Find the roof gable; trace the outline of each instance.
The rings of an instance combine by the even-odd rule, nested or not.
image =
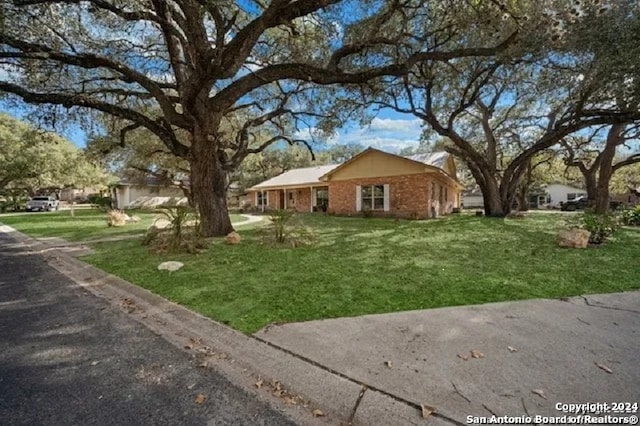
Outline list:
[[[398,175],[422,173],[427,172],[426,165],[406,158],[372,148],[368,148],[322,177],[323,180],[343,180],[357,178],[392,176]]]

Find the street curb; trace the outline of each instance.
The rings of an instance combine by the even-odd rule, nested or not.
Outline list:
[[[0,232],[8,234],[11,239],[24,245],[23,248],[44,257],[48,264],[86,290],[128,313],[135,319],[175,346],[202,359],[202,365],[216,369],[250,393],[258,395],[289,415],[299,424],[317,425],[328,424],[353,425],[389,424],[398,425],[452,425],[447,421],[433,416],[423,420],[416,408],[381,392],[366,388],[366,386],[252,336],[248,336],[161,297],[129,282],[96,268],[7,226],[0,226]],[[287,397],[301,397],[295,405],[286,404]],[[314,417],[311,410],[322,410],[322,417]]]

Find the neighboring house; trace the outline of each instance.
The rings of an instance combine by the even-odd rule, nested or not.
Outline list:
[[[65,188],[60,190],[59,197],[60,201],[73,202],[86,202],[87,198],[93,195],[100,194],[102,191],[98,189],[86,187],[87,188]]]
[[[461,184],[457,181],[455,163],[446,152],[405,157],[369,148],[342,164],[311,167],[291,170],[254,186],[248,190],[251,206],[261,210],[278,209],[294,209],[300,212],[323,211],[340,215],[354,215],[366,211],[374,215],[413,218],[429,218],[447,214],[460,207]]]
[[[473,189],[469,189],[462,192],[461,201],[462,199],[462,208],[484,208],[484,201],[482,191],[478,188]]]
[[[144,182],[136,181],[130,181],[126,179],[121,179],[112,189],[112,195],[114,202],[114,207],[119,209],[139,207],[153,207],[170,202],[183,202],[184,192],[179,188],[172,186],[168,186],[162,181],[153,177],[147,177]]]
[[[549,207],[559,208],[561,203],[573,200],[578,197],[587,195],[587,191],[583,188],[568,185],[559,183],[551,183],[546,186],[545,191],[547,196],[546,201]]]

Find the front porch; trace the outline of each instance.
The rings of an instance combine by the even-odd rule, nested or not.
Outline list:
[[[299,212],[326,212],[329,204],[329,193],[328,186],[324,185],[316,186],[294,187],[272,189],[256,191],[254,196],[251,198],[252,206],[260,211],[264,211],[280,209],[290,209]]]

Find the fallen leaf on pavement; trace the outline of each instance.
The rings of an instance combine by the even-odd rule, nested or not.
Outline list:
[[[292,405],[297,405],[299,398],[298,396],[285,396],[284,399],[283,398],[285,404]]]
[[[507,346],[507,349],[511,352],[517,352],[517,349],[511,346]]]
[[[421,404],[421,413],[423,418],[427,418],[428,417],[435,412],[435,408],[429,406],[424,404]]]
[[[470,351],[472,357],[477,359],[482,358],[484,358],[484,354],[483,353],[475,349]]]
[[[260,377],[259,377],[255,384],[255,385],[259,390],[262,387],[263,383],[263,379]]]
[[[385,361],[384,363],[388,368],[392,368],[392,362],[390,361]]]
[[[312,411],[313,416],[316,417],[321,417],[325,416],[324,412],[318,409],[316,409]]]
[[[610,368],[603,364],[596,362],[595,361],[595,365],[599,368],[603,370],[609,374],[613,374],[613,372]]]
[[[533,393],[539,396],[544,399],[548,399],[547,398],[543,390],[539,389],[533,389],[532,392]]]
[[[198,367],[205,368],[209,367],[208,366],[208,362],[206,361],[204,361],[198,365]]]
[[[99,361],[92,361],[90,365],[93,366],[95,366],[99,364]]]
[[[195,399],[195,403],[197,404],[201,404],[205,401],[206,397],[202,394],[198,394]]]
[[[190,390],[194,388],[196,385],[195,383],[188,385],[187,388],[188,389]]]
[[[462,360],[466,361],[470,358],[469,357],[465,355],[457,354],[457,357],[461,358]]]

